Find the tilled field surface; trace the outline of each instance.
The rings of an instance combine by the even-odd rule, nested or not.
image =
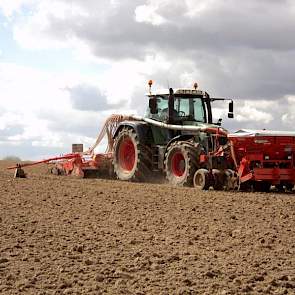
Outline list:
[[[58,177],[45,174],[45,168],[41,167],[27,169],[30,178],[12,180],[12,173],[3,168],[8,164],[2,162],[0,172],[0,294],[165,294],[295,294],[295,195],[290,194],[260,193],[202,192],[191,188],[176,188],[165,185],[140,184],[94,179],[77,179],[69,177]]]

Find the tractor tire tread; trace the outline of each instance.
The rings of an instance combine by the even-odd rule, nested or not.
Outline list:
[[[174,185],[185,186],[192,186],[194,174],[197,169],[199,165],[198,160],[199,151],[198,146],[197,146],[193,143],[186,141],[176,141],[171,144],[167,149],[165,156],[164,165],[165,169],[166,177],[170,183]],[[169,155],[173,149],[175,149],[176,148],[182,151],[186,158],[186,162],[187,166],[186,170],[186,174],[182,179],[181,181],[175,177],[173,175],[169,170]]]
[[[116,148],[120,141],[122,137],[127,136],[132,138],[136,151],[137,155],[136,159],[137,159],[136,167],[129,176],[124,178],[123,180],[127,180],[135,182],[140,182],[149,181],[151,177],[152,173],[151,169],[152,165],[151,149],[147,146],[140,142],[136,133],[133,129],[124,127],[117,135],[114,141],[114,158],[113,163],[115,175],[116,175],[118,179],[121,179],[121,173],[119,169],[118,161],[116,159]]]

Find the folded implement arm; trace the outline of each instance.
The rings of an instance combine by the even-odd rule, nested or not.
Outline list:
[[[15,177],[25,177],[25,174],[22,168],[27,167],[44,164],[55,164],[55,167],[50,171],[54,174],[60,175],[63,174],[69,175],[70,174],[75,175],[81,177],[87,177],[86,174],[95,174],[100,169],[105,169],[109,170],[111,165],[112,156],[113,150],[113,136],[119,123],[125,120],[132,120],[131,116],[115,115],[111,115],[105,122],[94,144],[91,148],[85,152],[79,153],[71,153],[38,161],[27,163],[19,163],[6,169],[15,169]],[[107,136],[107,145],[105,153],[95,154],[94,149],[97,148],[105,136]]]

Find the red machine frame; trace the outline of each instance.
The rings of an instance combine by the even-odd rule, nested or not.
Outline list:
[[[229,134],[228,137],[231,143],[231,153],[237,169],[237,173],[239,177],[240,183],[245,183],[249,181],[261,182],[265,182],[271,185],[284,185],[290,188],[294,186],[295,182],[295,134],[287,134],[286,132],[278,133],[280,132],[262,131],[260,132]]]
[[[97,172],[103,169],[109,170],[111,163],[112,157],[112,153],[96,154],[92,156],[88,156],[81,153],[72,153],[57,157],[56,157],[31,163],[17,164],[16,166],[8,167],[8,169],[22,169],[22,168],[36,165],[44,163],[45,164],[56,164],[51,170],[52,174],[61,175],[63,174],[68,175],[72,175],[83,178],[87,174],[91,174],[91,172]]]

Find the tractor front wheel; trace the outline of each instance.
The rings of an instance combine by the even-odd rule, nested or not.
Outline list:
[[[170,145],[166,151],[164,164],[165,168],[166,177],[170,183],[174,185],[185,186],[192,186],[193,181],[193,177],[198,165],[198,161],[199,151],[198,147],[192,143],[183,141],[178,141],[180,142],[175,142]]]
[[[113,159],[114,171],[118,179],[128,181],[146,181],[150,179],[151,175],[151,169],[152,165],[151,158],[151,152],[150,148],[140,143],[138,137],[136,133],[133,129],[127,128],[123,128],[118,134],[115,139],[114,144],[114,157]]]

